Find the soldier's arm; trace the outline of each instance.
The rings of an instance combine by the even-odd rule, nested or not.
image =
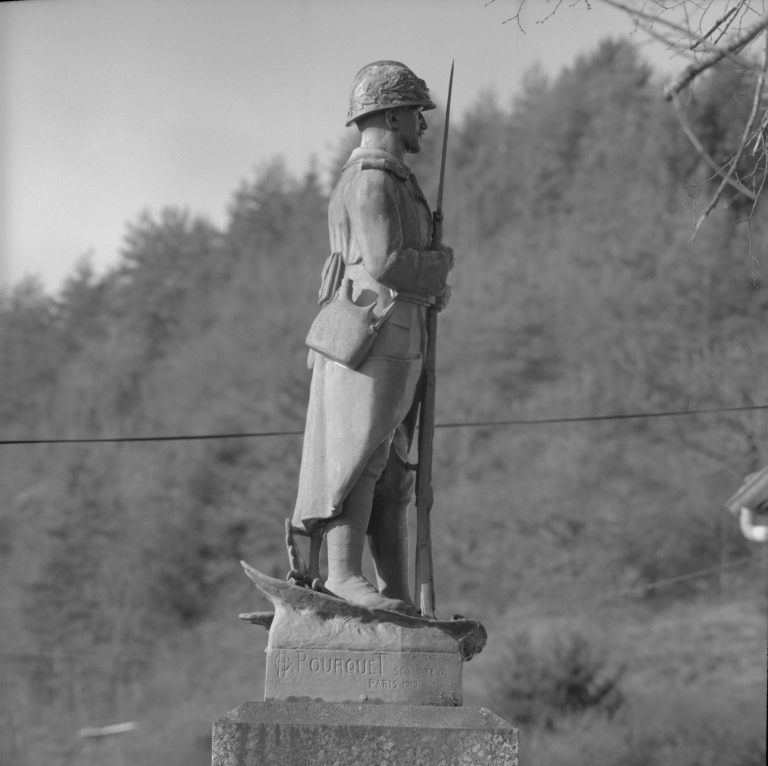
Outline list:
[[[374,279],[392,289],[426,295],[438,295],[445,289],[447,276],[453,265],[452,251],[448,248],[441,250],[417,250],[404,246],[402,228],[398,207],[394,180],[384,170],[365,170],[360,176],[354,196],[358,223],[356,234],[362,248],[364,265]]]

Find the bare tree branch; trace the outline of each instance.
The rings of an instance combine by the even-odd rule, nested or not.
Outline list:
[[[557,0],[556,7],[555,5],[554,9],[545,17],[536,23],[541,24],[546,22],[550,18],[555,15],[557,11],[560,7],[563,1],[564,0]]]
[[[678,93],[700,74],[718,63],[730,53],[736,52],[742,49],[763,32],[768,26],[768,19],[764,19],[749,29],[742,35],[738,37],[728,45],[727,49],[720,50],[703,59],[698,63],[688,67],[669,85],[664,90],[665,99],[671,100],[674,94]]]
[[[766,149],[766,132],[768,129],[768,107],[764,111],[764,115],[758,128],[753,135],[755,144],[752,155],[756,155],[761,148],[765,153]],[[753,140],[751,136],[750,141]]]
[[[627,5],[617,0],[602,0],[605,4],[623,11],[634,17],[641,28],[647,33],[658,38],[658,33],[654,34],[648,25],[640,24],[639,20],[647,22],[651,25],[657,23],[679,34],[689,42],[693,36],[691,30],[660,17],[660,15],[653,15]],[[759,67],[755,66],[749,59],[739,55],[732,48],[739,50],[750,41],[746,41],[742,44],[733,43],[725,48],[718,47],[705,40],[699,44],[705,51],[714,55],[723,53],[719,60],[726,57],[739,67],[749,70],[759,71]],[[672,43],[666,40],[671,46],[690,52],[690,44]],[[764,19],[758,24],[762,27],[756,31],[755,37],[768,24],[768,20]]]
[[[683,131],[702,159],[715,172],[711,178],[687,189],[698,189],[716,179],[720,182],[701,214],[697,214],[694,198],[692,239],[721,198],[727,185],[752,202],[752,211],[747,220],[751,220],[768,178],[768,107],[760,112],[765,95],[768,54],[768,15],[765,8],[766,0],[757,3],[752,0],[729,0],[721,6],[716,0],[601,0],[605,4],[626,14],[633,20],[636,27],[677,55],[691,61],[663,90],[665,98],[673,102]],[[677,96],[699,76],[724,64],[730,64],[744,76],[754,72],[757,81],[752,100],[752,109],[734,153],[724,163],[718,163],[703,146],[686,119]],[[762,35],[766,37],[766,50],[761,63],[750,54],[750,46]],[[522,31],[521,14],[527,0],[513,0],[517,5],[517,13],[503,23],[515,20]],[[753,165],[740,174],[738,166],[746,153],[754,158]],[[544,23],[561,8],[565,0],[550,0],[554,6],[550,13],[537,23]],[[582,0],[573,0],[568,7],[579,4]],[[495,0],[485,0],[488,5]]]
[[[723,178],[717,190],[696,223],[693,233],[689,241],[689,246],[693,239],[706,218],[716,205],[730,177],[735,173],[737,165],[746,147],[759,110],[768,62],[768,32],[766,32],[762,69],[755,87],[752,109],[735,156],[731,161],[727,175]],[[764,29],[767,23],[762,23]]]
[[[511,21],[516,21],[521,32],[526,33],[521,23],[520,18],[526,0],[517,0],[519,3],[517,13],[501,23],[505,24]],[[537,24],[544,24],[550,18],[555,15],[565,0],[556,0],[556,4],[552,11],[543,18],[535,22]],[[591,7],[589,0],[574,0],[568,7],[573,7],[580,4],[583,1],[589,11]],[[486,7],[496,0],[487,0],[484,7]]]
[[[520,3],[516,14],[502,22],[502,24],[506,24],[510,21],[515,20],[516,21],[521,32],[525,35],[525,31],[523,28],[520,20],[520,16],[524,5],[525,5],[526,0],[519,0]]]
[[[699,44],[703,42],[726,21],[731,19],[737,12],[740,7],[744,4],[745,0],[740,0],[740,2],[730,8],[714,22],[707,31],[700,36],[691,44],[690,49],[694,50]]]
[[[705,162],[714,170],[717,175],[726,180],[735,189],[753,201],[757,199],[756,195],[737,180],[730,177],[724,172],[724,166],[719,165],[706,150],[693,131],[687,121],[682,111],[677,94],[673,94],[672,98],[681,127],[691,143]]]

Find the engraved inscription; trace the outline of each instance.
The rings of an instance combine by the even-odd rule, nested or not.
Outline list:
[[[418,689],[420,686],[420,682],[416,680],[381,679],[380,679],[368,678],[367,681],[367,689]]]
[[[448,677],[448,670],[444,668],[426,667],[411,666],[407,667],[395,667],[393,670],[393,675],[398,675],[419,676],[419,675],[435,677]]]
[[[284,677],[291,668],[291,664],[288,655],[285,651],[280,651],[275,658],[275,665],[278,672],[278,676]]]
[[[291,668],[292,672],[303,674],[324,674],[362,676],[379,676],[384,675],[384,655],[379,653],[371,657],[352,658],[345,659],[337,657],[319,656],[309,651],[297,651],[297,663],[295,667]]]
[[[367,678],[367,689],[395,689],[399,688],[399,684],[397,680],[389,679],[383,679]]]
[[[288,699],[292,697],[320,698],[326,701],[360,701],[362,692],[369,699],[391,702],[410,702],[414,704],[449,704],[460,704],[461,690],[461,661],[458,654],[418,653],[327,650],[309,647],[304,649],[292,648],[275,648],[270,650],[265,692],[266,699]]]

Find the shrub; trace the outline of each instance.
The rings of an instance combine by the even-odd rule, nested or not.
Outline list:
[[[606,658],[600,657],[584,636],[574,632],[556,636],[549,641],[533,643],[530,633],[520,632],[508,640],[504,665],[498,674],[499,684],[496,694],[496,703],[501,713],[517,724],[535,723],[555,730],[558,720],[571,714],[592,711],[612,717],[625,700],[619,686],[625,667],[609,668]]]

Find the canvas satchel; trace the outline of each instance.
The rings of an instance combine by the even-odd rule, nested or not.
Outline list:
[[[357,306],[352,299],[352,279],[344,278],[334,298],[323,306],[311,326],[305,343],[315,351],[346,367],[355,370],[364,360],[370,351],[379,330],[395,306],[392,302],[377,319],[373,313],[375,303],[365,307]]]

